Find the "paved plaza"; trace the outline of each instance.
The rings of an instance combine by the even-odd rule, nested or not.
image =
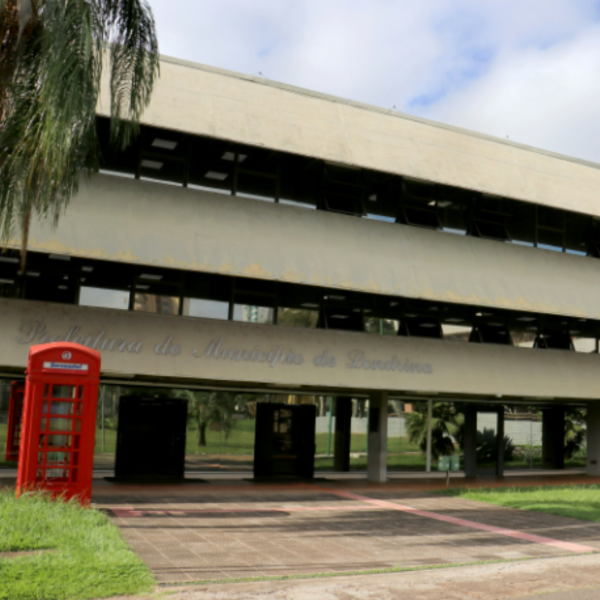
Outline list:
[[[161,487],[97,485],[93,492],[98,506],[107,511],[132,547],[149,566],[161,584],[258,577],[348,573],[370,570],[546,558],[588,554],[600,551],[600,525],[575,519],[505,508],[438,494],[431,489],[442,486],[440,480],[398,481],[382,485],[369,485],[364,482],[325,480],[312,483],[260,485],[245,481],[201,483]],[[553,477],[555,483],[574,479]]]
[[[242,476],[189,480],[179,485],[148,485],[114,484],[96,472],[92,500],[111,517],[135,552],[144,560],[155,575],[161,589],[173,600],[349,600],[353,599],[402,600],[503,600],[522,598],[533,600],[584,600],[600,598],[600,524],[575,519],[500,507],[441,494],[446,482],[442,477],[398,477],[385,484],[370,484],[357,476],[345,477],[330,475],[323,479],[302,483],[258,484]],[[600,479],[576,473],[514,476],[501,479],[469,480],[458,476],[452,486],[485,487],[580,484],[600,483]],[[14,473],[0,472],[0,485],[14,486]],[[238,581],[254,577],[262,581]]]

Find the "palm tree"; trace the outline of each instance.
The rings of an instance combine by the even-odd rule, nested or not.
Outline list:
[[[573,458],[576,453],[581,452],[586,440],[586,431],[585,426],[587,414],[586,408],[569,408],[565,409],[565,435],[564,458],[568,460]]]
[[[159,68],[158,47],[153,16],[147,0],[0,0],[0,234],[5,241],[18,230],[22,237],[21,272],[24,273],[30,220],[35,213],[41,220],[51,217],[55,224],[77,190],[81,173],[90,175],[98,171],[100,160],[95,121],[103,68],[110,69],[111,125],[111,141],[122,148],[127,146],[137,132],[139,119],[148,102]]]
[[[456,404],[443,402],[433,404],[431,430],[432,428],[432,457],[435,461],[441,456],[452,455],[454,451],[454,443],[452,438],[457,434],[463,422],[463,416],[457,409]],[[427,402],[413,404],[413,412],[406,415],[406,424],[409,441],[419,445],[422,452],[426,452],[427,438]]]

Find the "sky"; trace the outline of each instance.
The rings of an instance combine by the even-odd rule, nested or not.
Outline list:
[[[157,24],[161,54],[258,76],[446,123],[556,152],[600,163],[600,0],[217,0],[150,0]]]

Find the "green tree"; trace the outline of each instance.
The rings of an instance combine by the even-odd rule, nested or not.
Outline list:
[[[214,407],[215,415],[218,419],[222,430],[225,434],[225,439],[228,439],[230,433],[233,426],[233,415],[235,412],[235,407],[237,402],[236,398],[236,394],[228,392],[215,392]]]
[[[433,405],[432,418],[432,457],[435,461],[441,456],[454,454],[454,443],[452,438],[458,431],[463,422],[463,415],[458,412],[455,403],[440,402]],[[406,415],[406,422],[409,441],[419,445],[422,452],[426,452],[427,438],[427,403],[414,403],[413,412]]]
[[[584,408],[565,408],[565,426],[564,459],[570,459],[583,448],[586,438],[586,430],[585,428],[587,412]]]
[[[215,417],[214,400],[215,394],[207,392],[192,390],[180,390],[177,396],[188,400],[188,420],[192,420],[196,424],[198,446],[207,447],[206,430],[209,424]]]
[[[188,420],[193,421],[196,426],[198,438],[198,445],[203,447],[207,446],[206,430],[212,421],[218,423],[220,428],[225,434],[227,440],[233,426],[233,416],[237,402],[235,394],[227,392],[208,392],[193,390],[178,390],[177,396],[188,400]]]
[[[52,218],[55,224],[77,190],[81,173],[90,175],[98,171],[100,160],[96,128],[96,111],[104,66],[110,69],[111,141],[121,148],[126,147],[137,132],[139,119],[148,102],[159,68],[158,46],[152,12],[146,0],[0,0],[0,232],[5,241],[18,230],[21,234],[21,269],[24,273],[30,221],[33,213],[41,219]]]

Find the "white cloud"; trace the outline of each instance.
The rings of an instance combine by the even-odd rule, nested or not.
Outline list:
[[[600,9],[598,0],[328,0],[222,0],[214,2],[151,0],[158,25],[162,53],[251,74],[263,73],[268,78],[348,98],[416,114],[469,128],[600,162],[600,146],[594,120],[595,106],[600,104],[600,40]]]
[[[424,116],[502,137],[508,136],[512,140],[586,159],[600,162],[600,121],[599,117],[600,94],[600,25],[594,25],[581,35],[545,50],[533,48],[520,51],[512,50],[501,54],[487,75],[447,97],[444,102],[423,112]]]

